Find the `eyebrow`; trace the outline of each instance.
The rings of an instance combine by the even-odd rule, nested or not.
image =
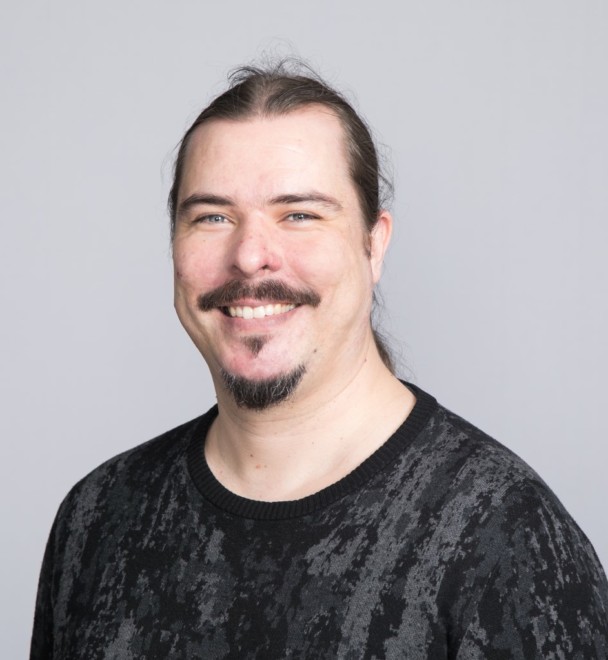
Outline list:
[[[342,210],[342,206],[338,200],[326,194],[315,191],[293,194],[284,194],[273,197],[268,201],[272,205],[310,203],[310,202],[323,205],[337,211]],[[208,205],[226,207],[232,207],[236,206],[236,202],[230,198],[212,194],[198,193],[194,193],[182,201],[179,205],[178,214],[182,214],[197,205]]]
[[[201,205],[224,206],[234,206],[236,205],[234,201],[228,197],[225,197],[212,194],[194,193],[182,201],[179,205],[178,214],[182,214],[194,206]]]
[[[286,194],[275,197],[270,200],[270,204],[294,204],[311,202],[323,205],[339,211],[343,208],[338,200],[328,195],[314,191],[297,194]]]

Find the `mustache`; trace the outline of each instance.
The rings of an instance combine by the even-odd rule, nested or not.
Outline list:
[[[232,280],[213,290],[199,296],[197,302],[200,311],[207,311],[219,307],[226,307],[243,298],[251,298],[280,303],[292,303],[298,305],[309,305],[316,308],[321,302],[320,295],[312,289],[295,289],[278,280],[267,280],[257,283],[253,283],[240,280]]]

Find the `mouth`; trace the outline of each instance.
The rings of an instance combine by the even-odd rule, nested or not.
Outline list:
[[[255,306],[223,306],[218,308],[224,315],[232,318],[257,319],[284,314],[296,308],[298,305],[291,303],[284,304],[279,303],[275,304],[271,304]]]
[[[217,310],[227,317],[235,319],[240,318],[246,320],[254,319],[258,320],[273,316],[277,317],[286,314],[303,305],[315,308],[320,304],[321,299],[318,293],[311,289],[297,289],[287,285],[280,281],[267,280],[257,283],[252,283],[245,281],[233,280],[217,288],[199,296],[197,300],[198,309],[203,312]]]

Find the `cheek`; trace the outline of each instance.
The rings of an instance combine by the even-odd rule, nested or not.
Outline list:
[[[193,265],[182,258],[174,255],[174,285],[176,292],[181,292],[182,294],[190,288],[190,286],[194,279],[194,272]]]
[[[185,279],[184,278],[184,273],[182,269],[174,263],[174,277],[176,282],[180,282]]]
[[[290,281],[291,277],[286,273],[291,273],[300,284],[310,287],[320,294],[322,298],[340,281],[338,262],[340,258],[337,245],[329,246],[321,242],[311,242],[310,246],[300,244],[292,247],[289,251],[290,256],[286,261],[288,265],[283,279]],[[282,280],[282,275],[279,271],[277,278]]]
[[[213,262],[212,253],[206,250],[187,248],[185,246],[174,250],[173,254],[174,268],[174,276],[175,288],[187,292],[191,290],[199,293],[208,289],[213,285],[212,278],[212,274],[217,273],[217,267]]]
[[[366,255],[362,239],[359,234],[353,235],[348,234],[336,237],[331,241],[314,245],[312,249],[306,252],[308,257],[304,264],[302,258],[303,251],[299,251],[298,259],[303,268],[307,269],[311,277],[319,281],[326,287],[335,286],[341,284],[355,288],[360,281],[367,282],[371,279],[370,270],[370,261]]]

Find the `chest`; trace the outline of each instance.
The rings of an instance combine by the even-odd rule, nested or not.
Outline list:
[[[346,524],[338,528],[295,525],[242,525],[228,528],[211,519],[198,527],[178,523],[159,532],[108,536],[95,553],[93,539],[87,539],[81,563],[70,561],[71,579],[62,581],[65,587],[58,600],[58,643],[64,656],[70,657],[76,648],[86,658],[257,657],[338,657],[342,658],[403,657],[404,648],[409,648],[409,658],[427,658],[431,647],[441,645],[445,636],[438,610],[435,574],[431,580],[428,573],[438,569],[422,546],[380,525]]]

